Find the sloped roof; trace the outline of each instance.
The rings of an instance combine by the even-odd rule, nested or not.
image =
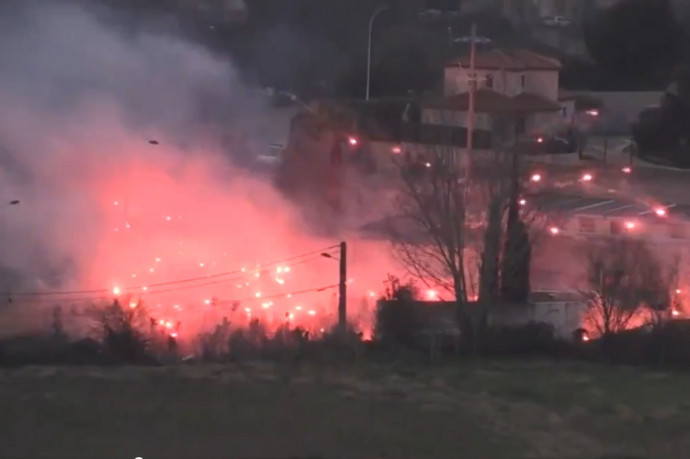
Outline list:
[[[567,90],[560,88],[559,87],[558,94],[558,99],[559,101],[570,100],[574,100],[575,98],[575,94]]]
[[[496,49],[477,52],[475,56],[475,68],[480,69],[514,70],[514,71],[527,70],[547,70],[560,71],[562,67],[561,63],[556,59],[525,49]],[[454,58],[446,62],[446,66],[460,65],[464,67],[470,67],[470,56],[466,55],[460,57]]]
[[[549,111],[557,111],[561,110],[560,105],[556,102],[535,94],[527,92],[523,92],[512,98],[516,111],[532,112]]]
[[[475,112],[484,113],[515,113],[530,112],[557,111],[561,108],[559,104],[536,94],[524,92],[514,97],[509,97],[489,89],[482,88],[475,91]],[[424,108],[432,108],[456,111],[467,111],[469,108],[469,94],[467,92],[459,94],[428,101],[422,104]]]
[[[483,113],[513,112],[513,103],[511,98],[491,90],[483,88],[476,90],[474,99],[475,111]],[[469,92],[462,93],[430,100],[422,104],[424,108],[434,108],[457,111],[467,111],[469,108]]]

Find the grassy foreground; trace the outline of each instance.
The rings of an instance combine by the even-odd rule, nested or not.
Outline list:
[[[0,435],[2,457],[89,458],[218,458],[223,457],[404,458],[511,457],[586,458],[688,457],[690,444],[690,374],[654,372],[630,368],[609,368],[580,364],[556,364],[541,362],[458,364],[434,368],[365,364],[336,368],[320,366],[290,367],[266,363],[254,364],[176,366],[157,368],[29,368],[0,371],[0,404],[4,420]]]

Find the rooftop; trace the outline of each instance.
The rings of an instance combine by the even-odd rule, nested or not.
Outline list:
[[[502,49],[497,48],[488,50],[477,52],[475,56],[475,68],[482,69],[522,71],[529,70],[545,70],[560,71],[562,67],[561,63],[556,59],[542,55],[532,51],[524,49]],[[446,66],[455,66],[470,67],[470,59],[469,55],[459,57],[454,58],[446,62]]]
[[[526,92],[521,93],[513,97],[509,97],[489,89],[482,88],[475,91],[475,111],[482,113],[506,113],[557,111],[561,109],[560,105],[556,102],[535,94]],[[457,111],[467,111],[469,108],[469,93],[463,93],[430,100],[422,104],[426,108],[433,108]]]
[[[655,204],[629,200],[618,197],[604,197],[569,195],[551,192],[546,192],[533,195],[529,198],[533,205],[537,206],[543,212],[556,212],[619,218],[657,218],[656,209],[661,208],[665,209],[670,218],[690,220],[690,206],[673,203],[665,203]]]

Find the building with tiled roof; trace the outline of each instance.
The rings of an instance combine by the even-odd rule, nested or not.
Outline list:
[[[502,130],[500,137],[507,140],[544,131],[569,122],[574,112],[574,99],[566,95],[559,87],[560,61],[525,49],[501,49],[497,48],[477,52],[475,58],[475,70],[477,85],[475,96],[475,130],[495,131],[498,124]],[[467,113],[469,109],[469,99],[470,79],[469,75],[470,61],[469,55],[447,60],[444,71],[444,97],[425,101],[422,110],[423,123],[467,127]]]

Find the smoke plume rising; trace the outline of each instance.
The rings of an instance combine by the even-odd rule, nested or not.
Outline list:
[[[282,198],[267,181],[255,177],[232,161],[248,153],[229,149],[225,140],[236,132],[250,132],[251,119],[268,109],[262,99],[242,85],[233,66],[200,47],[171,36],[117,31],[93,12],[65,2],[28,2],[0,13],[0,201],[20,200],[21,204],[0,206],[0,276],[1,291],[12,292],[0,301],[34,318],[42,308],[59,304],[75,307],[112,298],[116,292],[129,301],[142,301],[156,318],[183,322],[182,332],[198,331],[198,325],[231,313],[247,318],[270,313],[276,322],[303,312],[313,318],[319,314],[332,315],[332,290],[299,292],[335,284],[338,280],[338,263],[318,253],[338,241],[311,236],[294,207]],[[350,274],[354,279],[350,292],[355,299],[368,295],[369,289],[378,289],[390,265],[381,249],[364,242],[352,242]],[[314,254],[287,264],[257,265],[313,250]],[[21,296],[23,292],[57,291],[89,291],[61,296]]]

